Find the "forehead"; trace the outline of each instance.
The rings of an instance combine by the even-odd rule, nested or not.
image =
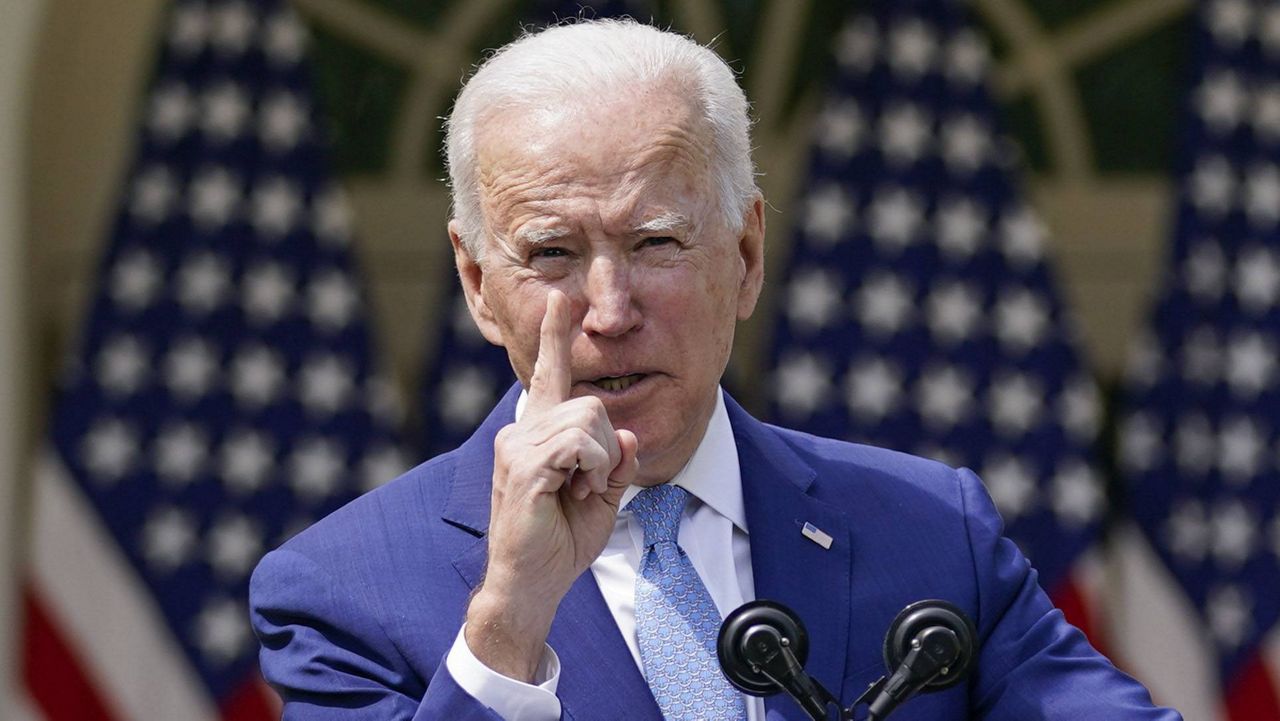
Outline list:
[[[533,108],[511,108],[494,112],[479,126],[476,139],[478,174],[482,205],[486,215],[500,215],[514,207],[569,198],[588,198],[617,205],[616,212],[636,211],[647,205],[662,206],[679,199],[699,204],[709,195],[710,133],[703,118],[686,96],[673,90],[659,88],[641,92],[631,92],[589,102],[561,102]],[[494,222],[505,223],[506,219],[491,217]]]

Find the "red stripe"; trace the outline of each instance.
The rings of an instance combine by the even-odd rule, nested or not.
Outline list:
[[[1085,633],[1091,644],[1104,655],[1108,655],[1102,627],[1095,615],[1093,604],[1089,602],[1073,574],[1068,574],[1050,594],[1051,600],[1061,610],[1068,621]]]
[[[1280,721],[1280,700],[1267,667],[1260,654],[1255,652],[1238,673],[1226,686],[1226,701],[1228,717],[1231,721]]]
[[[233,692],[224,699],[220,709],[221,721],[268,721],[280,718],[280,703],[274,691],[264,682],[256,668]]]
[[[109,710],[108,704],[92,681],[58,626],[47,612],[36,590],[28,584],[23,593],[25,620],[22,647],[23,676],[25,684],[37,706],[43,711],[47,721],[111,721],[120,717]]]

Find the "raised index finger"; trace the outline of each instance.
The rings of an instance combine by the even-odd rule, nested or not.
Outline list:
[[[541,323],[539,349],[530,383],[528,402],[536,411],[553,407],[569,399],[572,384],[570,350],[572,338],[572,331],[568,299],[563,293],[557,290],[553,290],[548,293],[544,316]]]

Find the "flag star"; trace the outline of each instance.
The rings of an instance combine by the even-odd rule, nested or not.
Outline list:
[[[152,510],[143,526],[141,544],[142,553],[153,573],[164,574],[172,571],[190,560],[196,541],[194,528],[196,523],[189,513],[172,506],[166,506]]]
[[[154,165],[140,172],[133,182],[130,195],[129,206],[130,213],[137,222],[144,225],[156,225],[167,219],[174,204],[177,194],[175,179],[169,169],[162,165]]]
[[[964,29],[954,35],[947,45],[945,73],[951,82],[966,85],[977,85],[985,78],[989,59],[986,46],[979,34],[969,29]]]
[[[399,391],[396,385],[387,378],[380,375],[373,375],[366,381],[364,396],[369,414],[375,419],[380,420],[390,426],[399,426],[403,421],[404,410]]]
[[[190,402],[204,396],[214,381],[218,368],[218,360],[213,345],[197,337],[189,337],[181,340],[174,345],[167,354],[164,365],[165,382],[170,392],[179,399]]]
[[[99,384],[111,395],[117,397],[126,397],[136,393],[147,377],[150,367],[150,354],[140,341],[132,335],[122,335],[114,338],[105,344],[98,354],[95,369]]]
[[[795,273],[788,287],[788,300],[785,311],[792,326],[803,332],[810,333],[826,328],[839,313],[842,306],[842,290],[839,277],[836,273],[824,269],[810,268]]]
[[[1180,472],[1186,475],[1204,476],[1214,464],[1217,441],[1210,423],[1203,414],[1196,412],[1181,415],[1176,422],[1177,426],[1174,437],[1175,458]]]
[[[107,483],[113,483],[131,470],[138,455],[140,443],[138,434],[132,426],[118,419],[104,418],[95,421],[91,428],[82,439],[80,450],[82,463],[97,480]]]
[[[854,364],[849,370],[845,381],[846,400],[850,413],[866,422],[879,421],[895,408],[900,397],[904,379],[899,369],[882,358],[877,357],[865,359]]]
[[[1030,511],[1036,504],[1037,489],[1032,470],[1026,462],[1016,456],[1001,454],[988,460],[984,466],[981,477],[999,511],[1006,521],[1011,523]]]
[[[1280,561],[1280,514],[1277,514],[1272,520],[1269,533],[1271,546],[1271,553]]]
[[[1247,0],[1215,0],[1209,5],[1207,15],[1208,27],[1218,43],[1225,47],[1236,47],[1243,43],[1250,33],[1251,26],[1254,21],[1252,8]]]
[[[1263,10],[1261,21],[1257,23],[1259,35],[1262,45],[1267,54],[1274,58],[1280,54],[1280,7],[1271,6]]]
[[[150,99],[147,117],[147,126],[155,138],[164,142],[173,142],[183,137],[190,128],[196,112],[195,104],[186,85],[179,82],[169,82],[155,90]]]
[[[1233,393],[1242,398],[1251,399],[1271,387],[1274,378],[1276,365],[1276,349],[1274,343],[1261,333],[1251,332],[1236,335],[1231,340],[1226,351],[1227,357],[1224,370],[1225,377]]]
[[[1209,593],[1205,608],[1211,632],[1219,647],[1226,649],[1234,649],[1239,647],[1253,630],[1252,600],[1235,585],[1227,585],[1215,589]]]
[[[847,72],[855,72],[861,74],[868,73],[874,64],[879,48],[880,37],[875,23],[870,17],[861,17],[845,25],[836,39],[835,54],[839,66]]]
[[[1178,503],[1165,522],[1164,535],[1171,551],[1184,563],[1197,564],[1203,560],[1208,552],[1210,535],[1210,527],[1202,504],[1195,500],[1183,500]]]
[[[1211,534],[1211,550],[1216,563],[1221,567],[1230,571],[1238,570],[1251,556],[1259,539],[1257,518],[1240,500],[1229,500],[1218,503],[1210,520]]]
[[[951,467],[959,467],[964,464],[963,455],[952,449],[937,445],[931,442],[926,441],[921,443],[912,451],[915,455],[935,461]]]
[[[331,187],[320,195],[314,203],[312,224],[317,237],[325,244],[331,247],[345,247],[350,241],[352,222],[352,216],[349,204],[343,192],[338,187]]]
[[[202,469],[205,460],[208,454],[208,441],[204,433],[195,425],[188,423],[166,426],[156,438],[153,450],[155,469],[160,478],[171,485],[184,485],[190,483]]]
[[[1280,218],[1280,173],[1272,164],[1256,166],[1248,172],[1245,182],[1243,205],[1251,225],[1260,230],[1272,229]]]
[[[230,269],[226,260],[212,253],[203,253],[187,260],[179,270],[177,282],[177,298],[189,315],[207,315],[222,304],[230,288]]]
[[[869,278],[859,290],[854,305],[855,314],[859,322],[868,329],[880,335],[892,335],[902,328],[910,316],[914,305],[914,293],[901,276],[892,273],[880,272]]]
[[[326,355],[310,358],[304,365],[299,374],[299,397],[303,405],[311,415],[325,417],[330,416],[342,410],[349,401],[354,389],[354,374],[350,363],[334,355]]]
[[[1052,481],[1051,502],[1054,513],[1060,523],[1069,528],[1078,529],[1091,524],[1099,520],[1105,505],[1105,498],[1101,481],[1087,464],[1078,460],[1071,460],[1060,466]]]
[[[304,502],[318,503],[330,497],[337,489],[340,477],[346,469],[346,451],[334,438],[312,437],[299,443],[291,453],[289,462],[290,486],[296,495]]]
[[[214,10],[211,37],[211,44],[224,55],[241,55],[248,47],[258,22],[251,9],[242,1],[224,3],[220,8]]]
[[[1232,70],[1219,69],[1208,72],[1195,93],[1195,100],[1200,115],[1207,127],[1216,134],[1221,135],[1228,133],[1236,128],[1242,120],[1249,103],[1249,94],[1237,74]]]
[[[264,42],[266,53],[271,62],[280,65],[293,65],[303,58],[307,42],[307,32],[305,27],[291,10],[285,9],[275,14],[267,21]]]
[[[241,86],[231,81],[222,81],[204,92],[201,98],[201,128],[209,141],[216,143],[225,143],[238,136],[251,113],[249,96]]]
[[[1251,119],[1255,134],[1260,140],[1270,143],[1280,142],[1280,84],[1273,83],[1255,91],[1254,95]]]
[[[252,652],[254,647],[253,636],[248,624],[248,616],[241,603],[227,598],[216,598],[206,603],[195,619],[193,631],[195,647],[199,648],[207,664],[217,667],[225,667],[243,656]]]
[[[270,240],[276,240],[288,234],[294,227],[302,210],[303,203],[301,191],[296,184],[280,177],[274,177],[261,183],[254,188],[251,198],[251,221],[260,236]]]
[[[279,319],[290,306],[294,296],[294,282],[290,272],[281,264],[273,262],[260,262],[247,270],[243,278],[243,305],[250,320],[257,325],[269,324]]]
[[[981,317],[980,299],[972,285],[959,281],[937,285],[929,294],[927,302],[927,320],[932,337],[942,346],[950,346],[964,341],[970,338]]]
[[[237,178],[225,168],[221,167],[204,168],[192,181],[189,196],[190,207],[188,211],[199,227],[207,232],[215,231],[228,223],[236,212],[241,199],[241,189]]]
[[[910,165],[922,155],[931,137],[931,122],[916,103],[900,103],[885,111],[880,120],[878,133],[880,147],[890,164],[898,166]]]
[[[1096,383],[1088,376],[1079,376],[1066,382],[1058,401],[1058,409],[1059,421],[1074,439],[1082,443],[1092,443],[1098,434],[1101,415],[1101,404]]]
[[[1136,473],[1148,471],[1156,465],[1163,449],[1163,440],[1156,420],[1148,414],[1140,412],[1131,415],[1122,423],[1120,437],[1120,457],[1122,465],[1127,469]]]
[[[1182,362],[1182,375],[1185,380],[1208,386],[1219,381],[1222,355],[1217,333],[1211,326],[1201,326],[1191,332],[1184,343]]]
[[[989,388],[987,401],[991,420],[997,431],[1006,436],[1019,437],[1024,434],[1038,422],[1042,411],[1042,399],[1043,391],[1039,383],[1023,374],[1013,374],[1000,377],[993,380]]]
[[[251,493],[261,488],[275,467],[275,448],[266,434],[242,427],[232,432],[223,443],[220,453],[220,462],[219,473],[224,485],[228,490],[242,495]]]
[[[864,120],[856,102],[848,99],[838,99],[829,101],[819,116],[815,128],[815,140],[819,148],[825,153],[837,159],[846,159],[852,156],[860,143],[864,129]]]
[[[967,373],[953,366],[935,366],[925,370],[917,382],[915,389],[919,414],[926,425],[938,431],[946,431],[960,422],[969,414],[972,403],[973,384]]]
[[[258,119],[259,135],[264,145],[273,152],[286,152],[294,148],[308,129],[309,119],[307,108],[296,94],[285,91],[280,91],[270,96],[263,102]]]
[[[110,272],[109,293],[116,305],[128,312],[135,313],[150,305],[162,283],[161,267],[153,255],[145,251],[135,249],[123,253]]]
[[[1217,463],[1225,481],[1233,485],[1240,486],[1246,485],[1256,478],[1262,468],[1263,454],[1267,447],[1268,435],[1254,420],[1247,416],[1239,416],[1223,421],[1219,429]]]
[[[244,515],[226,515],[221,518],[210,528],[207,538],[207,557],[210,564],[220,577],[234,581],[239,581],[245,578],[260,558],[263,551],[263,533],[258,524]]]
[[[990,132],[983,122],[973,115],[965,114],[948,119],[942,126],[942,155],[947,165],[953,173],[964,175],[970,174],[981,168],[989,157],[992,141]]]
[[[1226,214],[1232,206],[1236,183],[1234,172],[1229,162],[1219,155],[1200,157],[1188,180],[1188,192],[1191,202],[1203,213],[1217,218]]]
[[[359,308],[360,296],[347,274],[336,270],[330,270],[320,274],[311,281],[307,289],[308,315],[312,322],[324,330],[331,332],[341,331],[351,322]]]
[[[884,252],[898,253],[915,239],[924,217],[923,201],[916,194],[901,188],[889,188],[877,191],[869,209],[869,230],[872,237]]]
[[[1193,242],[1183,266],[1183,274],[1186,286],[1192,295],[1206,302],[1216,301],[1222,294],[1227,271],[1227,265],[1218,243],[1215,239],[1201,239]]]
[[[1255,246],[1244,250],[1240,254],[1235,267],[1235,281],[1232,286],[1243,309],[1257,315],[1265,314],[1273,308],[1280,293],[1280,262],[1273,251],[1264,246]]]
[[[917,19],[911,19],[899,23],[890,30],[888,59],[891,67],[895,74],[907,81],[918,79],[930,70],[937,48],[937,42],[932,31],[925,23]]]
[[[487,341],[479,329],[470,313],[465,297],[460,294],[456,297],[450,325],[456,336],[456,340],[466,346],[477,347],[487,345]]]
[[[1004,292],[997,302],[994,310],[996,334],[1002,345],[1015,352],[1024,353],[1040,343],[1049,327],[1049,310],[1045,301],[1032,290],[1023,288]]]
[[[172,12],[167,40],[171,48],[180,56],[193,56],[201,50],[206,41],[210,24],[206,8],[203,4],[186,3],[177,5]]]
[[[987,230],[987,217],[983,207],[968,198],[958,197],[943,202],[937,211],[936,219],[938,242],[943,254],[953,261],[963,261],[971,257],[977,249],[979,243]]]
[[[283,362],[276,353],[263,346],[255,346],[239,350],[231,365],[231,390],[240,406],[250,409],[262,407],[274,399],[279,393],[285,377]]]
[[[1142,331],[1133,342],[1129,353],[1125,370],[1125,379],[1128,384],[1136,389],[1147,389],[1153,386],[1164,372],[1164,357],[1163,350],[1150,332]]]
[[[780,361],[776,370],[776,400],[783,413],[793,419],[806,419],[830,403],[832,389],[831,379],[833,371],[828,360],[809,353],[798,352],[787,355]]]
[[[1023,206],[1005,215],[1001,222],[1001,232],[1002,252],[1013,265],[1024,269],[1036,263],[1042,258],[1047,234],[1043,225],[1029,207]]]
[[[825,183],[810,191],[806,196],[803,223],[806,236],[821,247],[831,247],[844,237],[851,227],[854,219],[854,206],[846,192],[838,183]]]
[[[452,431],[469,431],[477,425],[491,406],[497,394],[494,379],[480,367],[469,365],[453,365],[444,372],[440,387],[442,391],[440,415],[448,429]]]
[[[408,465],[399,449],[389,443],[380,446],[376,446],[365,454],[360,464],[360,474],[362,478],[362,489],[366,491],[372,490],[401,475],[408,469]]]

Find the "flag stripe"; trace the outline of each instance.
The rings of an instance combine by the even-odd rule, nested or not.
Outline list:
[[[76,652],[86,670],[86,677],[102,683],[101,691],[110,707],[119,709],[122,719],[183,719],[187,721],[211,721],[219,716],[166,626],[154,623],[160,611],[100,520],[85,501],[57,458],[45,455],[37,465],[34,488],[33,554],[34,582],[46,604],[45,615],[56,620],[58,637],[75,640]],[[51,719],[63,718],[45,710]]]
[[[225,699],[221,709],[221,721],[259,721],[263,719],[280,718],[280,704],[277,696],[262,680],[259,674],[255,672],[249,675],[243,683]]]
[[[1259,721],[1263,719],[1280,719],[1280,703],[1264,658],[1261,653],[1256,653],[1242,665],[1241,670],[1225,691],[1227,716],[1230,721]]]
[[[22,646],[24,679],[28,690],[34,701],[52,718],[77,718],[86,721],[114,721],[119,717],[108,710],[106,703],[57,626],[47,614],[42,600],[34,588],[28,586],[23,595],[23,607],[27,622]]]

